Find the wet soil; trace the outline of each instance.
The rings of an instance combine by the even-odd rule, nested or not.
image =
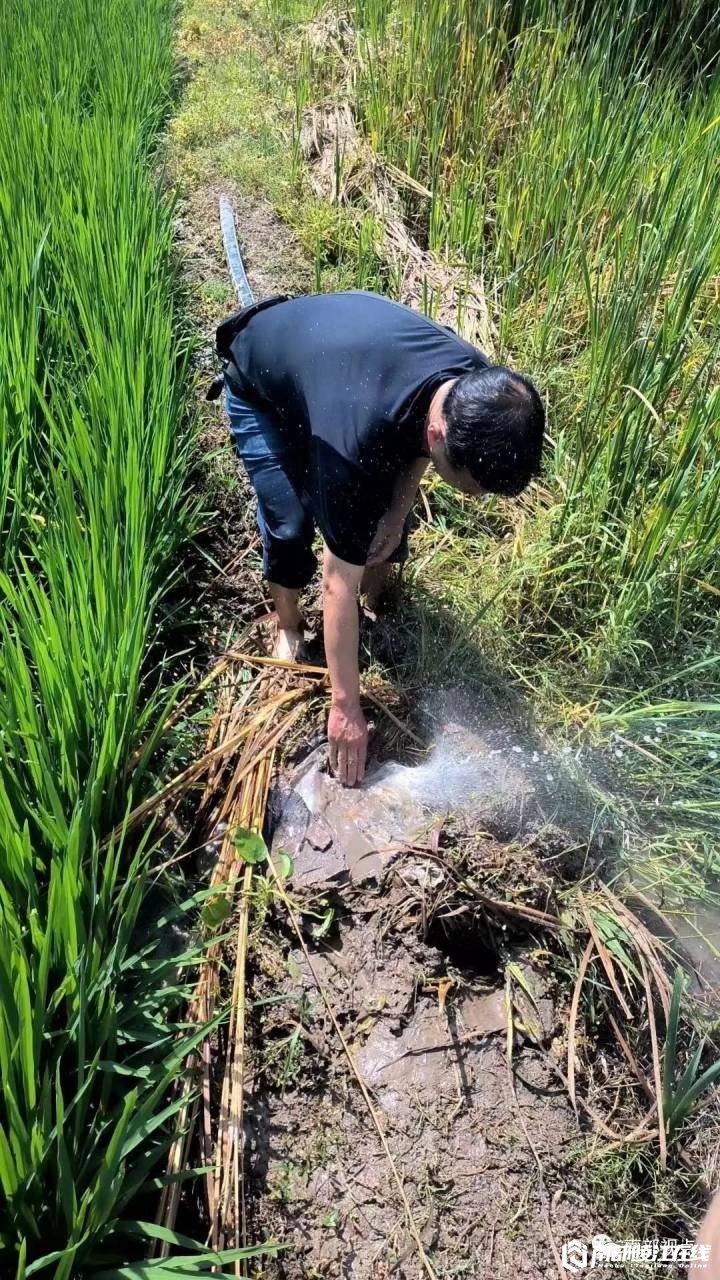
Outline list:
[[[412,1280],[424,1273],[387,1156],[327,1014],[317,978],[341,1026],[357,1069],[368,1087],[422,1241],[439,1276],[558,1275],[552,1241],[591,1237],[603,1228],[585,1185],[581,1160],[587,1142],[553,1066],[567,1012],[566,998],[528,946],[505,947],[501,956],[468,921],[461,931],[449,929],[450,921],[423,926],[424,880],[409,878],[405,863],[390,869],[381,884],[361,890],[348,882],[319,903],[307,887],[301,896],[314,974],[296,941],[276,933],[258,946],[252,994],[255,1010],[255,1092],[249,1110],[248,1154],[255,1231],[293,1244],[266,1274],[287,1280],[320,1276]],[[533,1045],[516,1031],[511,1076],[507,1054],[508,1011],[502,971],[508,960],[518,965],[532,994]],[[320,943],[313,940],[312,926],[332,902],[332,935]],[[482,857],[501,863],[503,848],[486,838]]]

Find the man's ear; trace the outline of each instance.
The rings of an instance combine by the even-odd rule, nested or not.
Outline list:
[[[439,444],[444,443],[445,432],[444,423],[437,417],[432,417],[428,423],[427,428],[427,442],[431,451],[436,448]]]

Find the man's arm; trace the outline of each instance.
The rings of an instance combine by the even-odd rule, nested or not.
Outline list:
[[[357,596],[364,567],[350,564],[340,559],[326,548],[324,555],[323,580],[324,630],[325,648],[331,682],[331,706],[328,723],[328,734],[331,767],[341,783],[352,786],[364,777],[368,736],[367,724],[360,705],[360,687],[358,657],[359,632]]]
[[[385,562],[399,544],[402,536],[404,523],[415,501],[420,483],[429,462],[428,458],[418,457],[398,476],[395,483],[390,507],[380,520],[368,554],[367,566],[371,567]]]
[[[334,773],[343,784],[352,786],[364,777],[368,736],[367,724],[361,708],[358,657],[359,630],[357,597],[365,566],[352,564],[339,558],[326,547],[324,555],[323,591],[325,647],[330,674],[332,695],[328,726],[330,763]],[[390,507],[380,520],[367,559],[367,566],[385,562],[399,544],[405,520],[414,503],[421,478],[428,464],[427,458],[417,458],[399,475],[395,483]]]

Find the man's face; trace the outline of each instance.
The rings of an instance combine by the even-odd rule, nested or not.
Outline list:
[[[442,437],[430,446],[431,459],[436,470],[443,480],[457,490],[469,496],[477,497],[485,495],[487,491],[475,480],[467,469],[455,469],[450,463],[447,457],[444,441]]]
[[[434,466],[440,477],[458,491],[473,497],[483,496],[487,491],[479,484],[465,468],[458,470],[451,465],[448,459],[445,444],[445,435],[447,427],[443,412],[443,403],[456,378],[444,383],[434,397],[429,410],[426,429],[426,438],[427,448]]]

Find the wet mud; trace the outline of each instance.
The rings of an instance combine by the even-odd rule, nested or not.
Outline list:
[[[555,1068],[564,1055],[569,1000],[527,929],[489,928],[477,914],[443,898],[451,867],[437,851],[440,831],[448,823],[473,842],[472,875],[486,885],[502,874],[535,888],[537,905],[547,904],[555,856],[541,845],[519,847],[486,832],[489,826],[526,833],[548,824],[548,796],[526,743],[520,761],[511,736],[489,747],[486,734],[446,719],[425,762],[412,768],[386,762],[371,769],[363,786],[350,791],[338,786],[324,768],[322,752],[313,753],[284,785],[272,842],[273,855],[293,858],[289,892],[300,910],[313,965],[283,922],[256,942],[252,990],[255,1064],[248,1111],[247,1155],[254,1238],[281,1238],[292,1247],[266,1270],[278,1280],[325,1277],[413,1280],[426,1274],[387,1155],[353,1072],[363,1079],[407,1197],[415,1226],[437,1276],[500,1277],[558,1275],[557,1251],[568,1237],[590,1238],[603,1229],[581,1170],[587,1139]],[[508,965],[518,974],[525,1019],[509,1009],[505,985]],[[330,1003],[355,1064],[351,1070],[327,1010]]]
[[[507,1008],[499,958],[469,938],[460,968],[440,946],[423,940],[419,904],[422,886],[410,888],[399,869],[371,897],[347,883],[335,893],[333,937],[312,945],[313,967],[340,1023],[356,1068],[368,1087],[422,1241],[438,1276],[557,1275],[551,1238],[590,1237],[601,1228],[584,1191],[580,1164],[585,1138],[552,1065],[553,1046],[566,1013],[549,976],[522,949],[510,950],[534,996],[533,1016],[541,1025],[543,1051],[519,1038],[513,1057],[514,1088],[507,1058]],[[264,958],[266,971],[257,975],[255,991],[266,990],[273,1004],[256,1006],[257,1091],[249,1107],[249,1184],[257,1218],[253,1235],[284,1239],[291,1247],[266,1273],[287,1280],[318,1276],[410,1280],[425,1274],[385,1151],[329,1019],[302,950],[287,939],[285,947]]]

